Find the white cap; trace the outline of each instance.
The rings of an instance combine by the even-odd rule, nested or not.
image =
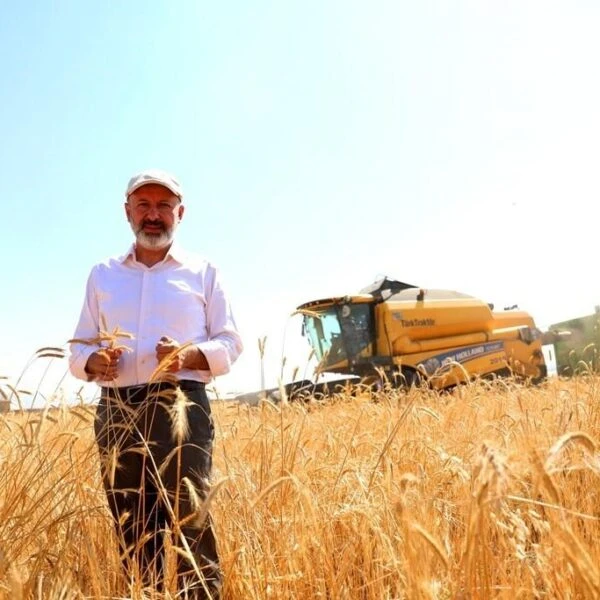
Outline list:
[[[135,191],[141,187],[148,184],[157,184],[167,188],[175,195],[182,199],[182,190],[180,185],[176,178],[170,174],[164,171],[156,169],[150,169],[141,172],[132,177],[128,183],[125,195],[126,198]]]

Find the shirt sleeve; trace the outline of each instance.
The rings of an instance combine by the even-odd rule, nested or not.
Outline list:
[[[98,337],[99,329],[99,317],[98,304],[95,291],[94,278],[95,270],[92,270],[87,282],[85,297],[78,324],[74,334],[73,339],[93,339]],[[85,367],[87,363],[89,356],[99,348],[99,344],[70,343],[69,368],[72,375],[87,382],[93,380],[85,371]]]
[[[232,365],[242,352],[243,348],[241,337],[237,330],[230,304],[223,289],[217,269],[210,268],[207,274],[206,288],[207,296],[206,312],[208,340],[197,344],[197,346],[207,359],[212,376],[220,376],[229,372]]]

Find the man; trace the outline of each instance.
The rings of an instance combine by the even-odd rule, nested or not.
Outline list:
[[[200,257],[183,250],[174,241],[174,234],[184,215],[181,185],[171,174],[152,169],[134,176],[127,185],[125,211],[136,241],[124,255],[95,265],[89,276],[85,300],[71,347],[70,370],[79,379],[98,382],[102,391],[94,427],[100,452],[103,481],[129,577],[137,569],[145,584],[165,588],[164,542],[168,534],[177,548],[177,587],[191,598],[219,598],[221,576],[213,527],[203,502],[208,492],[214,430],[205,386],[213,377],[227,373],[243,348],[217,269]]]

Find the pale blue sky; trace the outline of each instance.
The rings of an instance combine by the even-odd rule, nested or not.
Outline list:
[[[247,349],[231,375],[218,382],[222,390],[252,390],[260,384],[257,337],[267,335],[267,381],[274,384],[279,373],[284,330],[288,371],[303,364],[308,351],[298,338],[300,323],[287,318],[296,305],[311,299],[354,292],[384,273],[422,286],[458,289],[502,306],[515,303],[532,312],[540,326],[591,311],[600,298],[597,258],[600,143],[600,85],[598,81],[600,6],[597,2],[344,2],[128,2],[124,3],[32,2],[3,8],[0,30],[0,172],[3,184],[2,293],[0,297],[0,374],[15,375],[39,346],[63,344],[71,335],[80,311],[86,277],[94,262],[127,249],[132,237],[122,210],[124,185],[131,174],[150,166],[173,171],[185,187],[187,211],[178,236],[185,246],[206,255],[223,270]]]

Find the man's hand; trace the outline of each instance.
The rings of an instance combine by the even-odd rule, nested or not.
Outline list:
[[[102,348],[91,354],[88,359],[85,368],[86,373],[93,378],[103,381],[114,381],[118,376],[118,362],[123,352],[123,349]]]
[[[177,341],[167,336],[162,336],[156,346],[156,354],[157,360],[160,364],[172,354],[174,354],[169,358],[169,362],[165,365],[165,370],[169,372],[177,372],[184,368],[185,350],[180,350],[181,346]]]
[[[159,363],[166,359],[170,356],[169,361],[165,366],[166,371],[174,373],[183,369],[202,370],[209,370],[208,363],[203,353],[194,345],[187,345],[183,346],[173,339],[167,336],[162,336],[156,346],[156,356]]]

